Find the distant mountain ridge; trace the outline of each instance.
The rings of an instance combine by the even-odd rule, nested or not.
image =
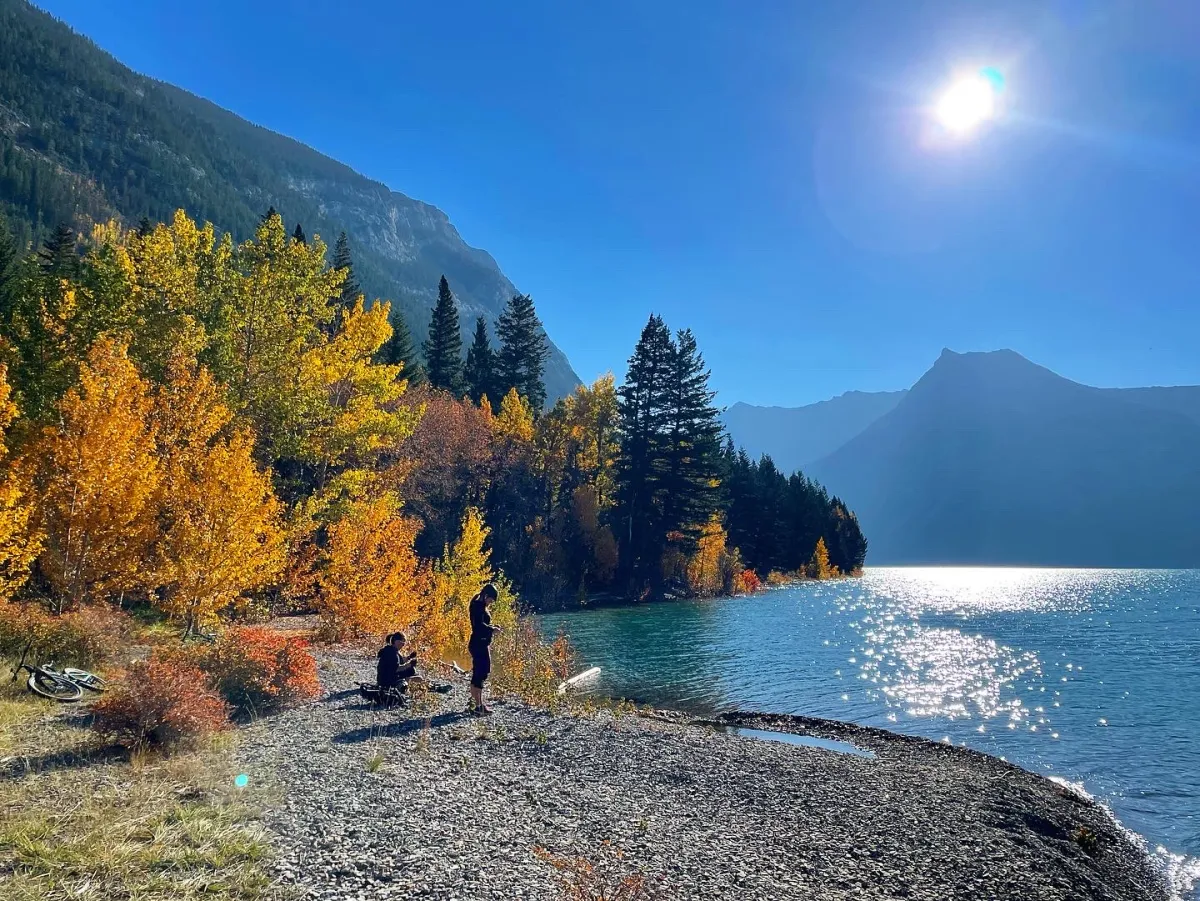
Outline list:
[[[800,407],[758,406],[737,402],[723,413],[723,421],[736,442],[755,460],[764,454],[770,455],[779,469],[786,472],[802,469],[835,450],[896,406],[908,392],[901,391],[873,393],[850,391],[829,400]]]
[[[1009,351],[959,354],[947,350],[895,407],[806,471],[855,508],[869,541],[871,563],[971,563],[1085,566],[1200,566],[1200,387],[1123,389],[1101,389],[1074,383]]]
[[[459,303],[463,335],[468,340],[477,315],[493,323],[516,288],[487,252],[467,245],[442,210],[401,194],[296,141],[253,124],[179,88],[136,74],[84,37],[22,0],[0,0],[0,207],[29,237],[61,221],[119,219],[134,225],[143,217],[167,221],[178,207],[243,239],[250,235],[265,209],[273,205],[284,217],[289,229],[298,221],[309,235],[317,233],[331,246],[341,229],[350,237],[358,279],[367,295],[393,299],[418,339],[425,333],[441,276],[445,274]],[[569,392],[580,381],[563,353],[552,344],[545,380],[551,399]]]

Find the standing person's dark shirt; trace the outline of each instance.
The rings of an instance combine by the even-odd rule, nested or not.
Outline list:
[[[475,648],[485,648],[490,645],[495,630],[492,624],[489,610],[482,599],[477,599],[470,604],[469,611],[471,626],[471,634],[469,642],[469,647],[473,653]]]

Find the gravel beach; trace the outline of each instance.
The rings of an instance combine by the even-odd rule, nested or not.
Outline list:
[[[516,702],[497,702],[491,718],[465,716],[466,684],[462,679],[422,717],[409,709],[373,710],[352,689],[372,674],[371,660],[348,654],[321,655],[325,699],[248,726],[239,751],[247,774],[275,788],[278,801],[264,816],[281,852],[275,864],[282,883],[299,886],[307,898],[553,899],[563,897],[553,867],[534,851],[602,861],[615,872],[645,877],[646,897],[769,899],[962,899],[1167,901],[1168,895],[1144,853],[1125,837],[1102,808],[1041,777],[982,754],[877,730],[811,719],[745,714],[708,724],[674,712],[551,715]],[[873,757],[748,737],[734,729],[783,730],[849,742]]]

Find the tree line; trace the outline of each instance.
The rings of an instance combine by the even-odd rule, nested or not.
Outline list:
[[[515,295],[496,324],[496,348],[482,319],[464,355],[453,291],[443,277],[423,353],[385,300],[367,304],[356,284],[349,245],[343,235],[332,250],[268,210],[250,240],[238,243],[178,211],[170,222],[96,226],[85,241],[61,226],[34,252],[0,236],[0,592],[39,599],[58,611],[98,602],[149,603],[194,628],[257,610],[316,609],[331,635],[415,627],[432,644],[457,642],[466,602],[483,579],[498,579],[509,611],[519,591],[531,605],[583,603],[599,594],[638,599],[754,590],[774,569],[823,576],[860,570],[867,548],[852,512],[800,474],[785,478],[768,459],[752,463],[725,440],[696,338],[650,316],[620,386],[608,375],[545,408],[546,339],[531,297]]]

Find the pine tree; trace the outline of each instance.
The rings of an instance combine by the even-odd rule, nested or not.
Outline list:
[[[275,207],[272,204],[262,216],[259,223],[266,224],[274,217],[279,215]]]
[[[526,397],[537,415],[543,410],[546,400],[544,377],[545,364],[549,354],[547,339],[542,324],[537,315],[530,295],[517,295],[511,298],[497,323],[497,336],[501,345],[495,360],[495,388],[498,394],[515,387],[522,396]]]
[[[472,345],[468,350],[464,371],[464,377],[471,396],[478,403],[484,395],[494,400],[498,393],[494,387],[494,354],[490,344],[486,322],[483,317],[478,317]]]
[[[299,222],[297,223],[292,236],[295,241],[302,244],[307,244],[307,238]]]
[[[37,255],[40,269],[48,277],[56,280],[73,279],[78,275],[80,262],[76,247],[76,239],[74,231],[68,225],[60,223],[53,232],[44,242]]]
[[[18,289],[18,278],[21,260],[16,243],[4,217],[0,213],[0,327],[7,328],[11,320],[13,308],[16,301],[15,295]]]
[[[403,365],[401,377],[407,380],[411,387],[426,382],[426,376],[415,347],[411,332],[402,314],[397,311],[392,313],[391,322],[393,333],[378,354],[376,362],[385,365]]]
[[[439,297],[430,322],[429,335],[424,347],[426,371],[430,384],[437,388],[443,388],[457,396],[464,392],[462,369],[462,344],[457,306],[444,274],[439,282]]]
[[[345,271],[345,279],[342,284],[339,295],[331,299],[331,305],[335,307],[337,314],[334,318],[335,325],[338,320],[340,314],[353,307],[362,291],[355,277],[351,253],[346,232],[342,230],[335,244],[331,268]]]
[[[668,531],[697,531],[710,517],[718,507],[722,426],[719,420],[719,410],[712,404],[716,394],[708,386],[709,373],[699,352],[695,337],[688,328],[677,333],[675,350],[669,359],[666,389],[668,393],[667,444],[663,464],[664,523]]]
[[[621,449],[618,464],[618,537],[622,570],[636,591],[645,581],[656,579],[657,565],[665,539],[661,516],[662,501],[660,484],[669,412],[669,397],[665,388],[676,349],[669,330],[659,315],[652,315],[644,328],[630,360],[625,382],[618,391],[621,439]]]

